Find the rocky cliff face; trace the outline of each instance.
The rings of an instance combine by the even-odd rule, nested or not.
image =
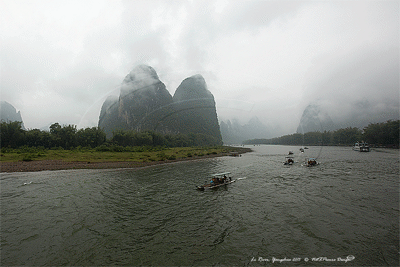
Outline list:
[[[22,122],[22,128],[25,129],[23,123],[22,117],[21,116],[20,111],[17,112],[14,106],[13,106],[9,103],[5,101],[0,101],[0,120],[5,122],[9,122],[16,121]]]
[[[130,72],[125,78],[121,84],[120,94],[119,98],[112,96],[106,99],[101,109],[99,121],[99,127],[104,129],[108,137],[112,137],[112,132],[118,130],[133,130],[137,131],[152,130],[157,130],[161,132],[169,131],[168,127],[159,122],[160,114],[167,110],[172,103],[172,97],[166,89],[165,85],[160,81],[156,72],[152,67],[144,65],[139,65]]]
[[[159,80],[158,75],[152,67],[144,65],[140,65],[132,70],[125,78],[121,85],[120,97],[110,97],[104,102],[100,112],[99,127],[104,129],[108,137],[112,137],[112,132],[116,130],[131,130],[138,131],[151,130],[163,133],[182,133],[187,134],[191,133],[202,134],[213,136],[217,143],[222,143],[217,117],[214,98],[210,91],[208,91],[206,83],[204,79],[201,75],[196,75],[185,79],[177,89],[173,98],[170,94],[163,83]]]
[[[204,78],[200,75],[194,75],[184,80],[176,90],[173,98],[175,111],[176,113],[175,117],[178,124],[176,128],[182,133],[197,133],[214,136],[217,142],[222,142],[222,139],[218,122],[214,97],[208,89]]]

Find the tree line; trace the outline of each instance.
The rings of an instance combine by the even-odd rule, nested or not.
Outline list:
[[[119,130],[114,132],[112,138],[107,139],[104,131],[98,127],[92,127],[81,129],[77,129],[76,125],[61,125],[57,123],[52,124],[49,131],[39,130],[40,129],[23,130],[21,122],[16,121],[12,122],[7,122],[1,121],[0,132],[1,148],[8,148],[33,147],[54,148],[73,149],[79,147],[101,148],[99,150],[119,150],[110,148],[134,146],[154,146],[177,147],[222,145],[214,137],[203,134],[162,134],[157,132],[151,131],[140,132]]]
[[[400,120],[396,120],[394,121],[390,120],[386,122],[370,124],[362,129],[354,127],[350,127],[339,129],[334,131],[314,132],[310,132],[303,134],[297,133],[269,139],[253,139],[244,141],[243,144],[265,144],[288,145],[353,145],[358,141],[363,141],[376,146],[392,147],[399,148],[399,130]]]

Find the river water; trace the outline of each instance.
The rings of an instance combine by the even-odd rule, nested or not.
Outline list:
[[[375,149],[368,153],[356,152],[347,147],[311,147],[301,154],[296,146],[251,146],[253,152],[237,157],[224,157],[161,165],[138,169],[49,171],[25,173],[1,173],[1,265],[170,265],[192,265],[257,266],[261,265],[312,266],[398,266],[399,260],[399,150]],[[236,182],[218,190],[198,191],[194,188],[209,178],[212,173],[230,171]],[[310,168],[300,165],[306,156],[317,157],[320,165]],[[291,166],[283,166],[283,159],[290,149],[294,152],[296,163]]]

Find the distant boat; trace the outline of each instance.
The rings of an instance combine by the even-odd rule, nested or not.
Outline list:
[[[289,151],[288,155],[292,155],[294,153],[291,151]]]
[[[305,162],[305,166],[310,167],[315,166],[320,164],[316,161],[316,160],[315,158],[307,158]]]
[[[367,143],[363,142],[356,142],[354,146],[353,145],[353,150],[361,152],[369,152],[370,150],[369,145]]]
[[[284,165],[290,165],[294,164],[294,158],[291,156],[286,156],[285,159]]]
[[[300,150],[299,148],[300,152],[304,152],[304,148],[300,148]]]

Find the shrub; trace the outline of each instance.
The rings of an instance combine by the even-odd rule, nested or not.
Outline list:
[[[25,154],[22,159],[22,161],[32,161],[33,159],[33,155],[31,154]]]
[[[157,157],[161,160],[165,160],[167,158],[165,153],[166,152],[162,151],[158,153],[157,152]]]
[[[111,151],[111,150],[108,146],[104,145],[101,145],[96,147],[96,151],[103,152]]]

